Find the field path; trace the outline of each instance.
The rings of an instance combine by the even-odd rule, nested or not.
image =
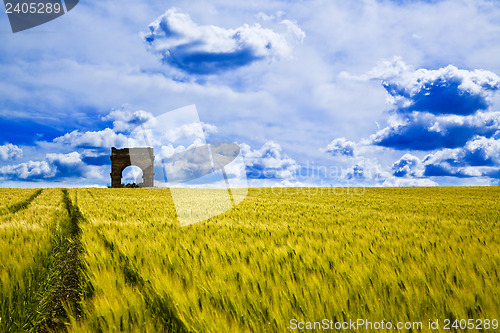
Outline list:
[[[5,215],[10,213],[13,214],[28,207],[32,201],[42,193],[43,189],[38,189],[32,194],[27,198],[21,201],[2,207],[0,207],[0,216]]]
[[[83,218],[77,206],[72,202],[66,189],[63,189],[63,201],[69,217],[61,221],[58,232],[55,236],[54,249],[51,260],[49,275],[47,278],[47,291],[44,298],[41,303],[41,311],[44,315],[38,326],[41,332],[47,332],[64,330],[69,321],[69,318],[80,318],[82,314],[81,307],[81,300],[84,294],[81,287],[86,285],[82,279],[84,276],[84,265],[81,258],[82,251],[80,222],[83,223]]]

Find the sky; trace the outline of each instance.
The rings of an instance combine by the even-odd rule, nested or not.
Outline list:
[[[240,146],[249,186],[413,186],[500,185],[500,2],[495,0],[411,1],[380,0],[342,1],[301,0],[207,1],[104,0],[82,1],[72,10],[59,18],[28,30],[12,33],[5,10],[0,13],[0,180],[1,187],[110,186],[110,147],[128,147],[130,133],[137,127],[170,111],[195,104],[207,142],[234,142]],[[189,148],[190,143],[177,143],[178,136],[189,134],[189,126],[180,129],[164,143],[166,151],[178,152]]]

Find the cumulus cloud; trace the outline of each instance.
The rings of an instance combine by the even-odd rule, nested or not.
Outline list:
[[[460,159],[466,163],[473,166],[485,166],[500,165],[500,140],[491,138],[478,137],[466,144],[462,151],[460,155]]]
[[[247,177],[251,179],[293,179],[300,167],[295,160],[282,153],[282,149],[280,145],[272,141],[268,141],[259,149],[252,150],[249,145],[245,144],[240,145],[247,168]]]
[[[48,180],[60,180],[72,177],[90,177],[94,179],[102,177],[98,168],[86,165],[82,160],[82,156],[77,152],[73,152],[68,154],[46,154],[45,160],[41,161],[30,161],[14,165],[9,165],[0,167],[0,178],[10,180],[23,180],[27,181]]]
[[[251,26],[246,24],[235,29],[228,29],[213,25],[202,26],[193,22],[189,15],[173,8],[168,10],[161,16],[149,25],[149,32],[142,36],[153,52],[161,56],[162,62],[191,74],[212,74],[241,67],[262,59],[277,59],[291,55],[292,47],[297,43],[301,43],[306,34],[293,22],[285,19],[281,22],[286,32],[280,33],[256,24]]]
[[[409,153],[404,155],[392,165],[393,176],[399,178],[414,178],[414,179],[426,177],[456,177],[460,178],[481,177],[500,178],[500,140],[493,138],[489,138],[477,136],[462,147],[451,149],[440,149],[428,155],[421,160],[417,157]]]
[[[10,179],[33,180],[47,178],[51,178],[55,176],[55,170],[51,167],[47,161],[30,161],[28,162],[22,163],[15,165],[9,165],[0,167],[0,177],[4,179]]]
[[[332,142],[324,149],[321,151],[327,152],[333,155],[334,156],[353,156],[356,144],[355,142],[347,140],[346,138],[339,138],[332,140]]]
[[[169,141],[174,142],[182,138],[193,138],[194,140],[199,139],[204,139],[208,135],[217,132],[217,127],[211,124],[206,123],[202,122],[197,122],[195,123],[185,124],[176,128],[166,131],[163,136]]]
[[[79,130],[75,130],[62,136],[58,137],[53,140],[56,143],[67,144],[73,147],[84,148],[95,148],[126,147],[128,144],[128,137],[120,133],[117,133],[111,129],[107,128],[100,131],[94,131],[80,132]]]
[[[409,177],[407,176],[416,177],[422,177],[423,175],[424,169],[423,165],[421,161],[418,157],[414,156],[408,153],[404,155],[397,161],[392,165],[393,175],[397,177]]]
[[[468,71],[459,69],[451,65],[435,70],[422,69],[414,70],[399,58],[395,58],[391,61],[386,61],[366,74],[362,79],[381,79],[383,85],[391,97],[390,101],[394,107],[394,113],[389,119],[389,126],[371,136],[372,144],[398,149],[432,150],[443,148],[455,148],[463,146],[476,135],[490,137],[500,129],[500,113],[488,111],[491,95],[500,89],[500,77],[491,72],[483,70]]]
[[[484,70],[463,70],[451,65],[436,70],[420,69],[415,70],[405,63],[398,56],[391,61],[384,61],[378,66],[359,78],[382,80],[382,84],[391,97],[398,113],[427,112],[438,115],[446,114],[465,115],[470,115],[479,110],[486,110],[490,104],[489,99],[493,93],[500,89],[500,77],[492,72]]]
[[[46,160],[52,168],[56,172],[56,176],[61,177],[80,176],[84,173],[85,165],[82,160],[81,155],[77,152],[72,152],[67,154],[62,154],[52,153],[46,154]]]
[[[177,153],[171,157],[163,161],[163,168],[169,183],[181,183],[197,179],[203,176],[211,174],[213,171],[210,155],[210,151],[207,145],[203,145],[195,148],[190,149]]]
[[[389,119],[389,125],[376,133],[370,137],[372,144],[397,149],[432,150],[443,148],[456,148],[464,145],[471,139],[477,135],[488,137],[492,137],[500,128],[500,112],[477,112],[476,114],[467,116],[449,115],[436,116],[428,113],[411,112],[413,113],[404,116],[398,115],[392,115]]]
[[[23,153],[22,149],[17,146],[10,143],[6,143],[8,144],[0,145],[0,160],[6,161],[22,157]]]
[[[383,186],[422,186],[433,185],[434,181],[424,177],[483,177],[498,178],[500,174],[500,147],[500,112],[490,110],[492,95],[500,89],[500,77],[493,73],[485,70],[463,70],[451,65],[435,70],[421,69],[415,70],[397,57],[390,61],[385,61],[367,73],[359,76],[341,73],[342,77],[354,80],[380,80],[389,95],[389,101],[393,108],[390,112],[386,126],[358,144],[343,138],[335,139],[324,151],[334,155],[353,156],[351,147],[360,147],[379,146],[395,150],[405,150],[430,151],[423,160],[408,152],[392,164],[392,175],[387,176]],[[345,175],[347,179],[369,179],[374,177],[367,176],[366,166],[356,162]],[[385,173],[371,166],[372,174],[382,180]],[[368,151],[364,149],[356,158],[362,160]]]
[[[113,121],[113,130],[120,132],[125,132],[130,131],[142,124],[148,121],[153,121],[154,117],[151,113],[146,111],[140,110],[133,112],[129,110],[114,110],[107,115],[101,118],[105,121]]]
[[[497,179],[500,175],[499,171],[500,159],[500,141],[493,138],[477,137],[469,142],[463,147],[454,149],[444,149],[436,152],[425,157],[423,161],[426,176],[443,176],[466,177],[486,176]]]
[[[343,178],[349,181],[360,182],[381,182],[390,177],[390,173],[384,170],[384,169],[379,163],[376,159],[370,158],[361,157],[349,168],[344,171]]]
[[[478,135],[490,138],[500,129],[500,113],[489,110],[491,96],[500,89],[500,77],[490,71],[482,70],[463,70],[451,65],[435,70],[421,69],[415,70],[396,56],[392,61],[385,61],[364,75],[354,76],[343,72],[341,76],[352,79],[364,80],[381,79],[382,84],[389,94],[389,100],[394,109],[388,120],[388,126],[370,136],[370,144],[401,150],[411,149],[428,151],[445,148],[455,148],[462,147],[473,138]]]

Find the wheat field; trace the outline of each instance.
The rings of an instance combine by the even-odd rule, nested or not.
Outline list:
[[[357,320],[396,322],[423,322],[425,332],[428,320],[490,320],[482,331],[493,331],[500,318],[500,187],[442,187],[438,188],[293,188],[251,188],[245,200],[231,210],[203,222],[180,227],[169,189],[0,189],[0,332],[57,332],[272,332],[307,331],[293,328],[290,321],[311,322],[328,319],[334,322]],[[203,192],[193,189],[193,202]],[[451,330],[468,331],[458,326]],[[441,324],[437,331],[447,331]]]

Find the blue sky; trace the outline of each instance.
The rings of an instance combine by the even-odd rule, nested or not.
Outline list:
[[[110,182],[109,148],[127,146],[127,136],[135,126],[171,110],[195,104],[209,140],[240,143],[251,185],[349,185],[372,186],[499,185],[500,175],[500,2],[487,0],[419,1],[366,0],[362,1],[184,1],[104,1],[81,1],[71,12],[41,26],[13,35],[6,13],[0,15],[0,186],[17,187],[62,186],[107,186]]]

